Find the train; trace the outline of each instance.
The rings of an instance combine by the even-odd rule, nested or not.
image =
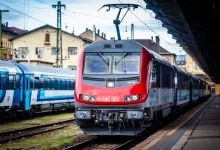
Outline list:
[[[20,112],[28,112],[32,113],[37,112],[44,110],[56,110],[66,108],[74,108],[75,101],[73,92],[75,88],[75,76],[76,72],[72,70],[68,69],[57,68],[51,67],[28,64],[23,64],[16,61],[8,61],[0,60],[0,118],[13,114],[13,115]]]
[[[194,75],[185,71],[177,66],[173,65],[166,59],[157,53],[132,40],[101,40],[93,43],[84,48],[81,53],[79,58],[78,67],[76,74],[76,79],[74,95],[75,95],[75,110],[74,117],[81,130],[88,135],[117,135],[134,136],[139,134],[156,123],[160,123],[164,118],[185,108],[191,107],[199,101],[208,97],[210,94],[208,90],[208,85],[205,81]]]

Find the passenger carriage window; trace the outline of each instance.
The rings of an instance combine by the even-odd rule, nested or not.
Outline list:
[[[14,90],[15,88],[15,77],[16,76],[12,75],[7,76],[9,77],[8,82],[8,89],[10,90]]]
[[[49,78],[45,78],[44,83],[45,83],[44,86],[45,91],[46,90],[50,90],[51,84],[50,86],[51,83]]]
[[[51,90],[55,90],[56,82],[55,84],[56,80],[54,79],[55,78],[51,79]]]
[[[44,89],[44,78],[39,78],[39,83],[38,88],[40,89]]]
[[[61,82],[61,90],[65,90],[66,86],[66,84],[65,79],[62,79]]]
[[[21,76],[22,75],[18,74],[16,75],[16,79],[15,83],[16,81],[15,89],[20,89],[21,83]]]
[[[34,86],[35,90],[40,89],[41,89],[40,84],[40,82],[39,77],[35,77],[34,80]]]
[[[7,81],[6,75],[2,74],[1,75],[1,80],[0,89],[3,89],[1,90],[6,89],[6,85]]]
[[[69,84],[70,80],[66,80],[66,90],[67,90],[71,89],[69,88],[70,82]]]
[[[72,89],[75,90],[75,80],[72,81],[72,86],[73,84],[71,91]]]
[[[161,67],[159,63],[157,61],[156,64],[156,87],[159,88],[162,86],[160,84],[161,80],[161,68],[160,70]]]
[[[73,88],[73,80],[70,80],[69,86],[69,90],[72,90]]]
[[[74,80],[70,80],[69,90],[73,90],[74,88]]]
[[[30,89],[33,90],[34,90],[35,86],[34,88],[34,77],[31,77],[30,80]]]
[[[2,89],[2,78],[1,77],[2,77],[0,73],[0,90]]]
[[[60,81],[61,83],[60,79],[56,79],[56,84],[57,82],[56,86],[56,90],[60,90],[61,89],[60,86]]]
[[[51,81],[53,82],[54,90],[57,90],[57,79],[55,78]]]
[[[162,88],[172,88],[173,82],[172,84],[173,78],[173,73],[172,68],[169,67],[164,65],[161,65],[162,80]]]

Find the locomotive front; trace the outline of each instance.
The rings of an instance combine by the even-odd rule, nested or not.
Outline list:
[[[148,125],[150,111],[145,108],[148,95],[150,70],[150,56],[142,46],[133,41],[125,40],[119,41],[97,41],[86,47],[84,51],[81,53],[78,65],[75,92],[75,112],[74,114],[76,121],[80,127],[86,134],[93,135],[135,135],[139,133],[144,126]]]

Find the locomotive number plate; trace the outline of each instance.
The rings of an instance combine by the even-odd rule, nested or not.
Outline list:
[[[103,96],[102,101],[111,102],[109,101],[114,102],[115,102],[119,101],[119,97],[114,96],[110,96],[108,97],[104,97]]]

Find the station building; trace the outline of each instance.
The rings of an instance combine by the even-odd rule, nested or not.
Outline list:
[[[171,64],[175,64],[176,60],[176,54],[174,53],[172,53],[162,47],[156,43],[152,40],[150,39],[135,39],[135,41],[139,43],[149,49],[158,53],[167,59]]]
[[[102,40],[106,40],[106,34],[102,32],[101,34],[100,29],[97,29],[97,31],[94,25],[93,27],[93,32],[91,29],[87,28],[86,29],[86,30],[78,36],[89,39],[93,41]],[[95,35],[94,33],[95,30]]]
[[[1,24],[2,30],[2,40],[0,45],[1,51],[0,51],[2,54],[1,53],[2,58],[0,58],[0,59],[7,60],[12,59],[12,44],[9,40],[9,39],[14,37],[20,34],[17,34],[19,33],[13,31],[12,29],[8,27],[8,23],[4,24],[6,25]]]
[[[50,66],[57,67],[56,64],[56,33],[57,35],[56,27],[54,27],[50,25],[45,25],[15,37],[9,40],[12,42],[13,48],[13,59],[18,61],[22,63],[28,63],[29,59],[31,64]],[[78,61],[78,57],[80,53],[80,52],[84,47],[93,42],[92,40],[66,32],[62,30],[62,42],[63,64],[63,68],[69,68],[74,70],[76,67]],[[59,58],[60,60],[60,55]]]

